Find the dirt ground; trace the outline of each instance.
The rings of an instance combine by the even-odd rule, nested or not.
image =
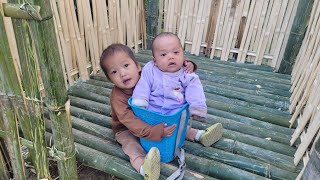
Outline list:
[[[81,180],[119,180],[119,179],[113,176],[106,173],[92,168],[79,163],[77,164],[78,174],[78,179]],[[59,180],[58,169],[55,161],[50,161],[49,168],[51,176],[53,180]],[[35,171],[32,167],[27,167],[27,179],[30,180],[37,180],[37,177]]]

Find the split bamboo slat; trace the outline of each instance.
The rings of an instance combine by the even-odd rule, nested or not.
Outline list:
[[[164,26],[163,30],[172,32],[177,34],[180,38],[185,51],[191,52],[191,54],[200,55],[201,51],[205,48],[205,55],[210,54],[210,58],[216,57],[226,61],[230,59],[235,59],[240,63],[250,62],[258,65],[262,64],[270,66],[274,68],[279,68],[284,52],[284,47],[289,35],[297,7],[297,0],[283,0],[279,1],[271,0],[266,1],[258,0],[228,0],[224,1],[216,0],[196,0],[188,1],[184,0],[173,2],[166,0],[159,9],[159,14],[158,25],[161,25],[160,20],[163,19]],[[180,13],[180,17],[175,15]]]
[[[65,78],[66,84],[72,85],[78,78],[86,81],[89,77],[89,73],[95,74],[100,70],[99,61],[100,55],[107,46],[113,43],[124,43],[137,52],[141,45],[145,45],[146,34],[145,27],[144,4],[144,0],[132,1],[125,0],[117,1],[113,0],[103,1],[76,0],[74,4],[72,1],[58,1],[52,5],[54,19],[57,32],[57,37],[59,41],[59,49],[63,61]]]
[[[319,93],[320,89],[320,54],[319,50],[320,46],[320,35],[319,31],[320,27],[320,4],[319,0],[314,1],[314,2],[305,36],[303,40],[302,45],[297,57],[292,73],[292,86],[290,90],[292,94],[290,98],[291,104],[289,108],[293,115],[290,121],[291,125],[295,122],[298,122],[297,127],[290,141],[291,145],[300,138],[301,142],[294,156],[294,162],[296,166],[303,158],[304,166],[308,162],[310,150],[310,145],[320,137],[320,115],[319,111],[320,107],[320,97]],[[314,146],[315,142],[311,147],[311,151]],[[299,176],[302,176],[303,169]]]

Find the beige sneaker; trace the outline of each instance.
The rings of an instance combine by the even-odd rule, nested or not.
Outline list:
[[[200,143],[207,147],[212,145],[212,144],[216,142],[222,137],[223,133],[223,128],[221,123],[217,123],[207,128],[203,134],[201,135],[199,139]]]
[[[144,174],[145,172],[144,179],[147,180],[156,180],[159,178],[160,174],[160,153],[157,147],[152,147],[149,151],[145,158],[145,160],[143,166]]]

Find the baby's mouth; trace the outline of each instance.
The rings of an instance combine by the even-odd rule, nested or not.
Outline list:
[[[129,84],[131,79],[125,79],[123,82],[123,84],[127,85],[128,84]]]
[[[175,62],[171,62],[170,64],[169,62],[169,66],[173,66],[177,64]]]

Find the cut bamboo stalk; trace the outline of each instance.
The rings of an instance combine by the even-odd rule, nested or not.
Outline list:
[[[206,34],[206,32],[207,28],[205,28],[206,24],[205,25],[206,21],[207,17],[208,17],[209,13],[208,14],[209,10],[208,7],[210,7],[210,1],[212,0],[205,0],[203,10],[201,11],[203,11],[201,16],[200,29],[199,27],[200,34],[199,32],[198,37],[196,43],[195,50],[197,57],[200,53],[200,49],[203,37],[205,39],[204,34]]]
[[[159,34],[162,30],[163,27],[164,29],[163,25],[164,17],[164,1],[166,0],[159,0],[159,9],[158,24],[158,28],[156,34]]]
[[[211,53],[210,55],[210,59],[214,59],[213,58],[215,55],[216,46],[218,46],[217,41],[218,43],[218,38],[220,37],[216,37],[220,34],[218,34],[219,32],[219,27],[222,22],[223,24],[223,19],[222,21],[221,16],[224,4],[225,3],[222,3],[226,1],[221,1],[220,4],[219,9],[219,13],[218,15],[216,24],[213,38],[212,47]]]
[[[318,131],[320,127],[320,111],[318,110],[317,109],[316,115],[314,119],[309,126],[306,136],[305,140],[300,144],[295,154],[294,159],[294,164],[297,165],[303,156],[303,155],[307,149],[314,137]],[[320,109],[319,105],[317,108]]]
[[[265,36],[262,41],[259,42],[259,46],[257,52],[257,61],[255,63],[259,65],[261,65],[263,58],[263,56],[265,52],[267,45],[267,43],[268,39],[272,39],[273,33],[276,25],[276,21],[273,21],[273,19],[277,19],[279,14],[280,6],[278,6],[275,4],[274,3],[273,8],[270,17],[268,25],[269,26],[266,31],[262,33]]]
[[[209,56],[211,49],[213,41],[216,25],[217,20],[219,12],[220,2],[222,1],[218,0],[212,0],[211,5],[209,19],[209,23],[205,41],[207,44],[206,50],[204,54],[207,56]]]
[[[272,8],[271,12],[272,11],[270,16],[268,24],[274,24],[274,27],[277,27],[276,26],[278,20],[281,8],[284,1],[274,1],[273,4]],[[273,37],[275,33],[275,30],[276,28],[274,28],[274,30],[270,32],[270,36],[267,41],[267,47],[269,47],[268,50],[270,50],[273,42]],[[277,10],[276,14],[273,14],[273,13],[276,8]],[[275,19],[272,19],[273,18]]]
[[[120,7],[120,1],[115,1],[116,3],[116,11],[117,23],[118,27],[117,25],[118,33],[118,40],[117,38],[118,43],[122,43],[122,45],[125,41],[124,34],[125,34],[122,21],[121,22],[122,17],[121,17],[122,15]]]
[[[252,30],[251,26],[253,21],[252,21],[254,9],[256,2],[256,0],[253,0],[250,5],[249,13],[248,16],[245,27],[243,35],[241,41],[241,46],[240,44],[239,52],[237,58],[237,62],[239,62],[244,63],[245,61],[246,55],[246,51],[245,47],[247,40],[248,33],[250,37],[250,33]]]
[[[186,36],[185,40],[190,40],[188,41],[192,40],[191,33],[191,32],[193,25],[193,15],[196,1],[194,0],[190,0],[186,2],[190,3],[189,4],[189,9],[187,11],[188,13],[187,22],[188,20],[187,25],[187,29]],[[184,46],[186,47],[186,45]],[[186,50],[188,49],[184,49]]]
[[[46,95],[45,102],[50,110],[50,117],[54,122],[54,129],[55,145],[58,150],[64,152],[66,155],[64,161],[58,161],[59,174],[61,178],[72,179],[77,179],[75,156],[74,158],[74,149],[73,138],[70,132],[71,130],[69,118],[69,109],[68,104],[66,101],[66,89],[62,88],[64,84],[63,80],[61,67],[58,53],[57,49],[57,45],[55,40],[50,40],[55,38],[54,33],[54,29],[53,22],[50,20],[38,24],[38,26],[40,39],[43,46],[43,51],[40,51],[41,56],[47,58],[39,58],[41,66],[43,81],[44,79],[44,85],[46,89]],[[39,5],[43,8],[44,12],[51,14],[50,5],[46,2],[42,1],[38,1]]]
[[[7,163],[5,158],[4,157],[5,154],[1,152],[2,148],[0,148],[0,177],[1,177],[5,179],[10,179],[9,171],[7,167]],[[4,122],[1,120],[0,120],[0,122]],[[0,145],[1,147],[2,145],[2,144]],[[1,115],[0,118],[1,119]]]
[[[270,49],[270,53],[273,54],[274,54],[276,49],[275,49],[277,45],[277,40],[279,40],[279,35],[281,30],[281,26],[286,22],[284,22],[285,14],[290,14],[290,10],[288,6],[288,1],[290,0],[284,0],[283,2],[282,0],[281,6],[278,17],[277,22],[275,29],[275,31],[273,37],[272,43]]]
[[[230,50],[232,48],[231,44],[234,38],[236,39],[238,34],[239,26],[241,18],[240,13],[241,13],[243,9],[244,1],[233,1],[233,3],[231,7],[231,13],[228,21],[229,25],[228,29],[230,29],[230,34],[229,36],[225,36],[224,39],[223,47],[221,55],[221,60],[225,60],[226,62],[229,58]]]
[[[14,178],[25,180],[26,178],[24,164],[24,160],[23,160],[20,147],[21,147],[19,139],[19,137],[17,121],[12,105],[9,100],[8,97],[1,92],[0,97],[0,108],[2,113],[0,119],[5,128],[5,131],[10,133],[6,139],[5,137],[6,146],[8,150],[12,166]],[[1,86],[5,86],[3,85],[1,84]],[[3,87],[0,88],[3,89]]]

